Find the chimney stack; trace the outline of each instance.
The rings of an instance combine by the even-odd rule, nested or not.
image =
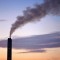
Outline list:
[[[10,38],[8,38],[7,47],[7,60],[12,60],[12,39]]]

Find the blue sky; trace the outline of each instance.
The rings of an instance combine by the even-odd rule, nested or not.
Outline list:
[[[6,21],[0,21],[0,35],[0,39],[2,39],[9,36],[9,32],[11,27],[11,24],[16,21],[16,17],[19,15],[23,15],[23,10],[25,10],[27,6],[28,7],[32,7],[36,4],[44,3],[43,2],[43,0],[0,0],[0,20],[2,19]],[[58,16],[48,15],[44,17],[40,20],[42,21],[36,22],[28,23],[24,26],[23,27],[18,29],[14,32],[13,36],[18,36],[22,37],[26,36],[35,35],[46,34],[55,32],[59,32],[60,30],[60,17]]]

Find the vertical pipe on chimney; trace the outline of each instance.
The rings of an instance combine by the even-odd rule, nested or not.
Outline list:
[[[12,39],[10,38],[8,38],[7,47],[7,60],[12,60]]]

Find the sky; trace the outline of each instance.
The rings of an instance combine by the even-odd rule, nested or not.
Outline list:
[[[60,16],[57,16],[56,15],[55,16],[51,14],[50,15],[47,15],[41,19],[40,19],[40,21],[32,22],[26,24],[24,26],[20,27],[18,29],[16,29],[16,31],[12,34],[12,38],[16,38],[16,37],[19,37],[17,40],[19,41],[13,40],[14,41],[13,44],[16,44],[14,45],[16,47],[12,49],[12,60],[60,60],[60,33],[57,33],[56,35],[50,35],[49,36],[47,35],[47,38],[45,34],[52,34],[52,33],[60,32]],[[34,7],[35,4],[40,4],[43,3],[43,0],[0,0],[0,60],[7,60],[7,48],[6,47],[7,45],[5,44],[6,43],[7,39],[9,36],[10,29],[12,25],[16,21],[17,18],[15,17],[23,15],[23,11],[26,10],[26,7]],[[30,38],[30,35],[32,37],[32,35],[37,35],[37,37],[38,37],[36,40],[35,39],[32,39],[32,40],[28,39],[28,38]],[[42,35],[43,37],[42,36],[43,40],[42,39],[40,40],[40,39],[38,39],[38,38],[41,38],[41,37],[38,37],[38,36]],[[22,40],[18,40],[20,37],[22,37]],[[28,37],[26,41],[23,37],[25,37],[25,38]],[[28,48],[28,49],[22,49],[22,48]],[[16,46],[20,47],[17,49]],[[43,38],[44,36],[45,35],[45,38]],[[40,50],[38,49],[37,48],[40,48]],[[31,50],[29,50],[29,47]],[[44,39],[46,39],[46,41]],[[51,41],[50,39],[52,39]],[[58,40],[57,40],[58,37]],[[53,38],[55,38],[53,39]],[[41,43],[41,42],[43,42]],[[40,44],[42,44],[40,45]],[[51,45],[51,44],[53,44]],[[45,47],[43,48],[43,47]],[[20,52],[22,52],[20,53]],[[29,37],[28,36],[29,36]],[[34,36],[33,36],[34,37]],[[35,36],[36,37],[36,36]],[[51,38],[50,37],[51,37]],[[50,38],[50,39],[49,39]],[[24,39],[24,40],[23,40]],[[38,40],[37,40],[38,39]],[[48,39],[48,40],[47,39]],[[55,40],[56,39],[56,40]],[[53,42],[53,43],[52,42]],[[5,47],[4,46],[5,46]],[[34,48],[34,49],[33,48]],[[35,48],[36,48],[36,49]],[[42,48],[42,49],[41,48]],[[25,52],[25,53],[24,53]]]
[[[23,15],[23,10],[25,10],[27,6],[28,7],[32,7],[36,4],[40,4],[43,3],[43,0],[32,0],[34,1],[30,0],[0,0],[0,39],[6,38],[9,37],[9,34],[11,26],[16,20],[16,17],[19,16]],[[51,15],[47,15],[41,19],[41,21],[34,22],[28,23],[23,26],[19,28],[13,33],[12,37],[15,36],[23,37],[27,36],[36,35],[46,34],[55,32],[59,32],[60,30],[60,17],[59,16],[55,16],[50,14]]]

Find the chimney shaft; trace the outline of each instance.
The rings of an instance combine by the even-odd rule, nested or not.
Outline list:
[[[8,38],[7,47],[7,60],[12,60],[12,39],[10,38]]]

